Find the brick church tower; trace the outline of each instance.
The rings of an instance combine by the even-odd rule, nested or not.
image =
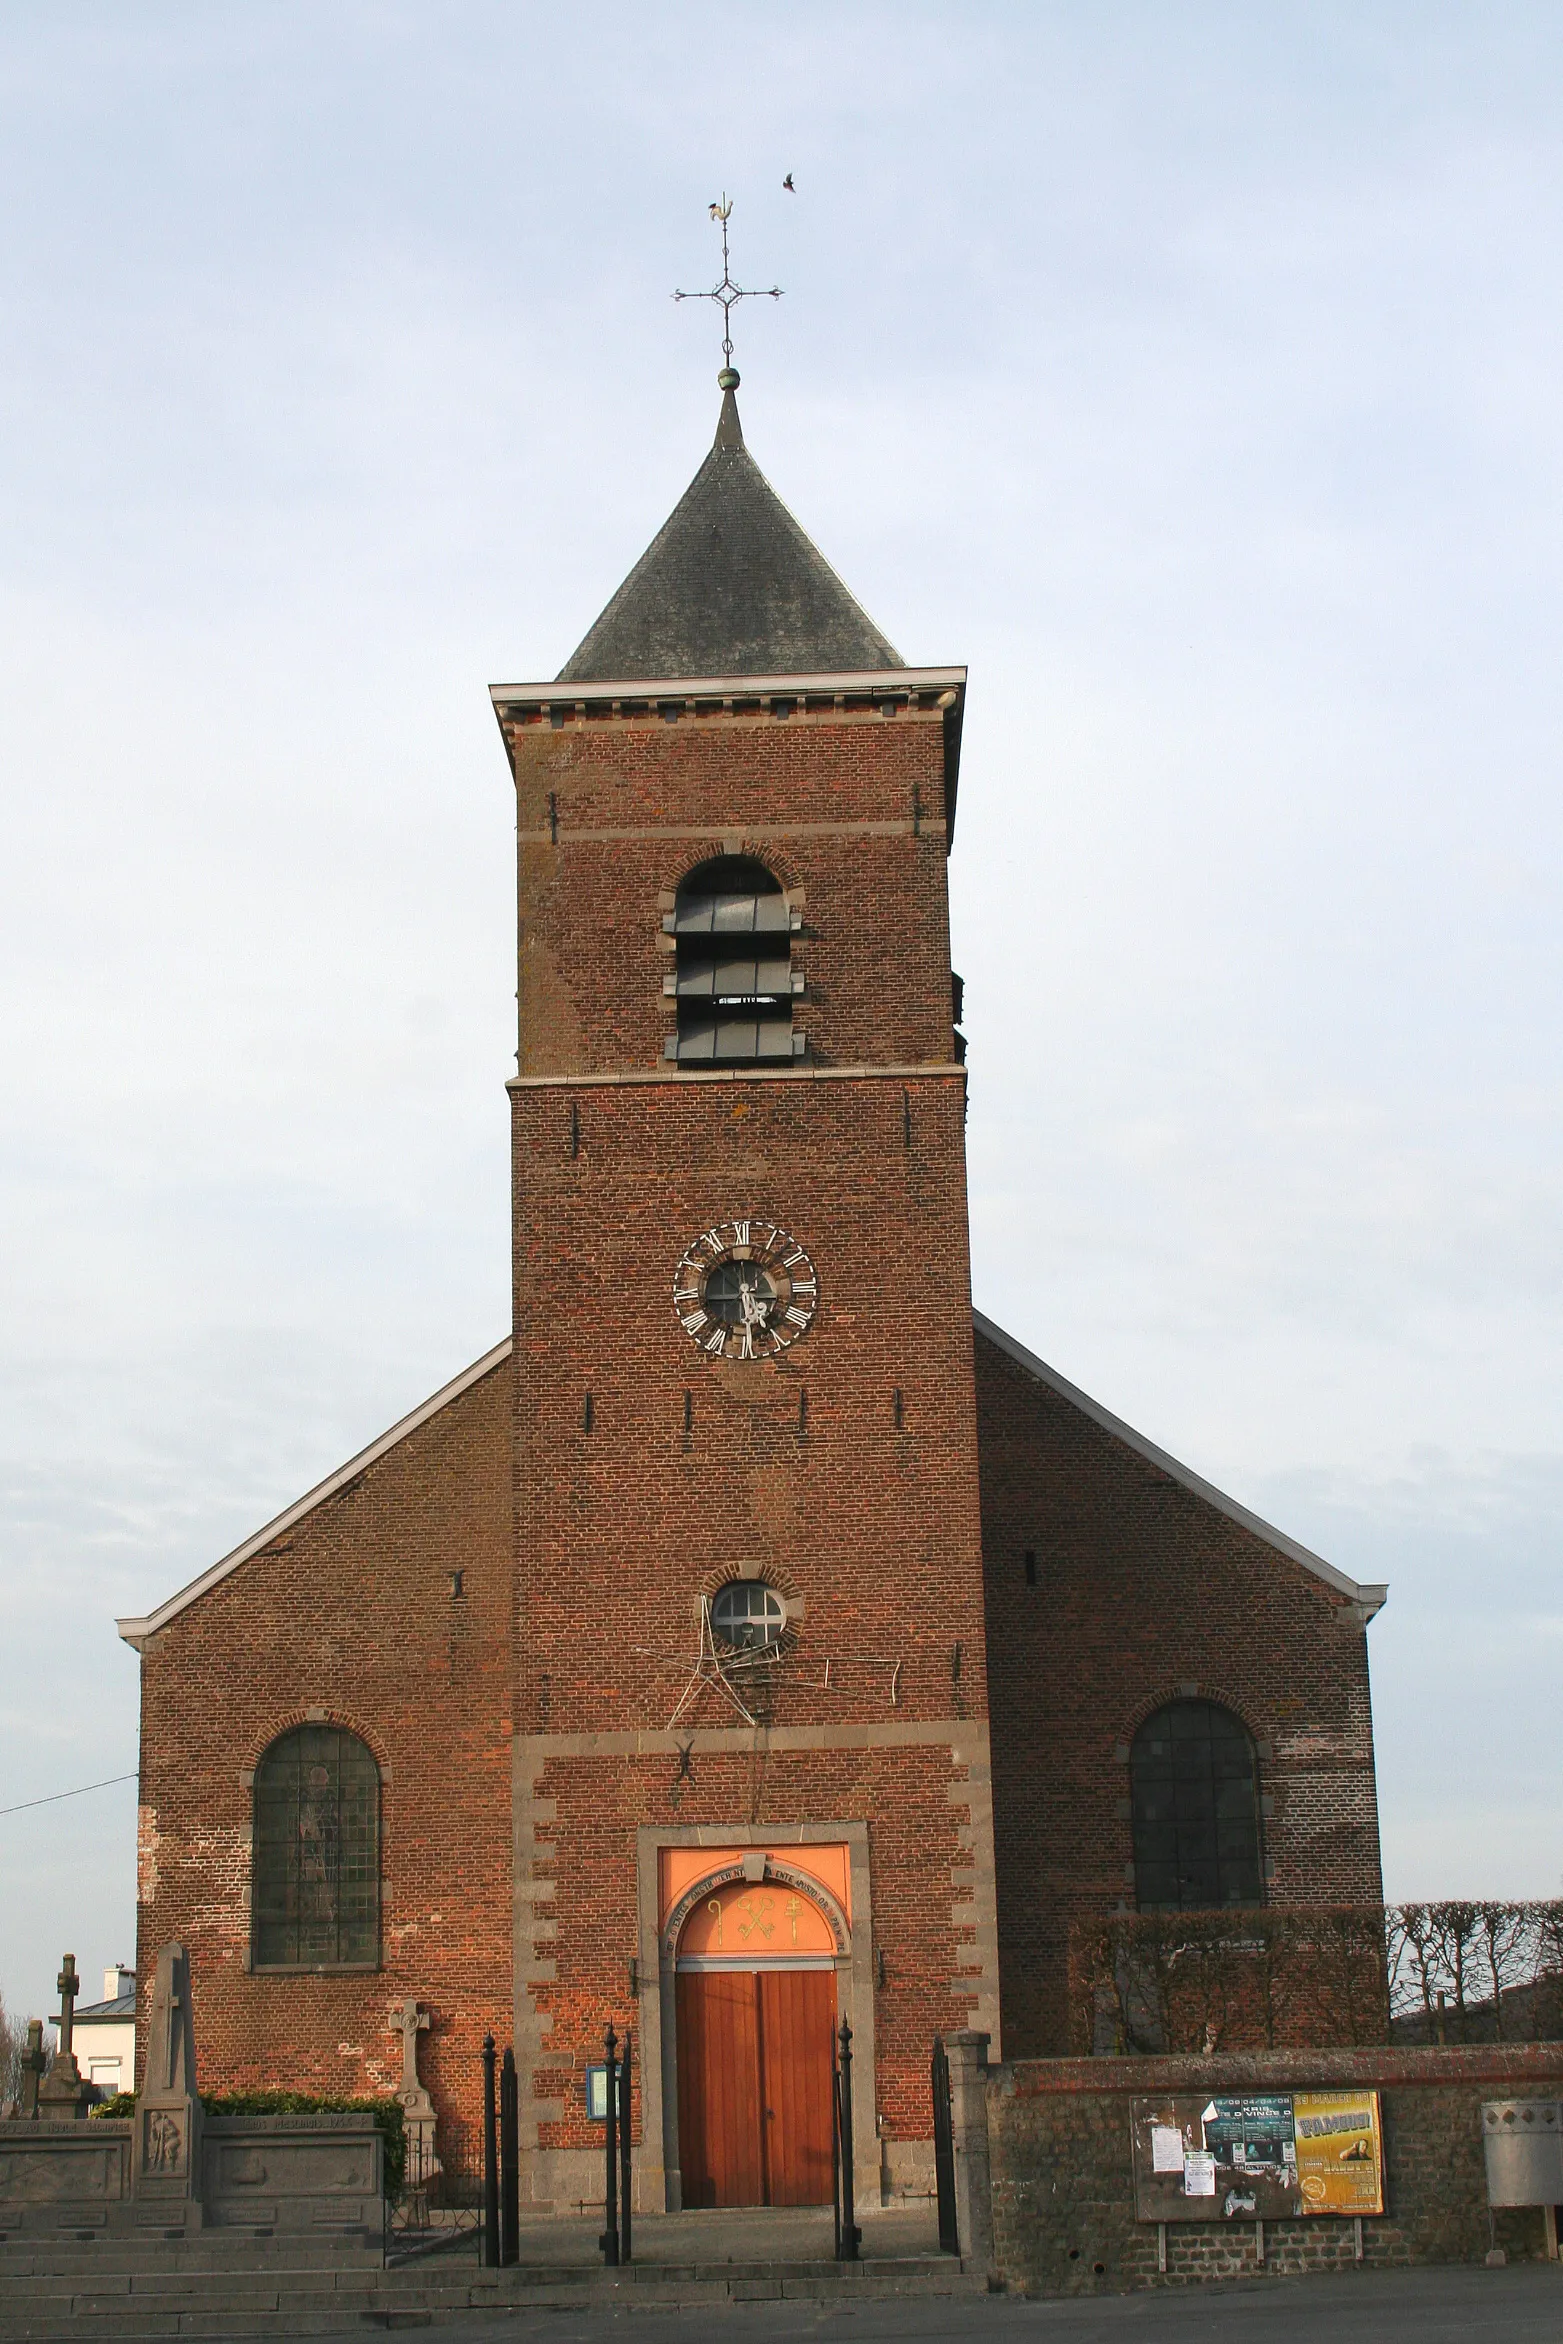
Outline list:
[[[964,670],[907,668],[781,505],[745,448],[730,374],[714,446],[682,503],[555,682],[493,693],[517,782],[521,1041],[513,1095],[517,1596],[515,1727],[516,2045],[537,2196],[559,2202],[590,2193],[597,2151],[577,2081],[609,2018],[641,2035],[645,2189],[691,2205],[828,2197],[830,2033],[842,2016],[854,2027],[864,2192],[924,2151],[927,2050],[935,2031],[976,2021],[998,2034],[996,1926],[960,1045],[954,1032],[945,874],[958,764]]]
[[[1377,1901],[1380,1887],[1366,1625],[1384,1601],[1176,1461],[971,1307],[964,1149],[965,1076],[946,910],[966,671],[906,666],[784,508],[746,451],[729,369],[715,443],[677,509],[557,679],[492,693],[517,792],[519,945],[511,1335],[184,1589],[119,1628],[143,1667],[138,1974],[171,1939],[188,1948],[203,2087],[395,2091],[409,2002],[450,2194],[474,2186],[484,2032],[515,2045],[527,2199],[563,2212],[596,2197],[603,2175],[590,2078],[609,2023],[636,2042],[638,2199],[645,2208],[829,2202],[831,2031],[851,2023],[859,2206],[930,2186],[929,2050],[937,2033],[976,2025],[1012,2058],[1089,2048],[1094,2009],[1070,1987],[1073,1932],[1128,1904],[1151,1910]]]

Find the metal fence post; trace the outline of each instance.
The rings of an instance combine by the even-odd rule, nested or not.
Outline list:
[[[853,2123],[851,2088],[852,2056],[852,2029],[844,2018],[839,2029],[839,2058],[837,2062],[837,2077],[841,2213],[838,2255],[841,2260],[854,2261],[859,2259],[861,2232],[855,2221]]]
[[[952,2124],[951,2089],[948,2058],[941,2038],[935,2037],[931,2067],[931,2083],[935,2169],[940,2251],[956,2255],[960,2253]]]
[[[500,2081],[500,2185],[501,2263],[507,2266],[517,2263],[519,2252],[518,2093],[518,2080],[513,2048],[507,2047],[504,2053]]]
[[[495,2045],[493,2035],[485,2034],[482,2052],[483,2078],[483,2181],[484,2197],[483,2260],[486,2267],[497,2267],[500,2253],[495,2091]]]
[[[627,2266],[632,2260],[632,2211],[631,2033],[625,2030],[619,2072],[620,2215],[621,2262]]]
[[[601,2244],[605,2262],[610,2267],[616,2267],[621,2259],[618,2223],[617,2063],[616,2057],[617,2037],[610,2024],[605,2037],[606,2061],[605,2147],[606,2157],[605,2224]]]

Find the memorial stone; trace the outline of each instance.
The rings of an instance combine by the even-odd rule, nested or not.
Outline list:
[[[93,2099],[91,2087],[82,2080],[73,2047],[74,2005],[80,1988],[73,1954],[64,1955],[57,1983],[62,2003],[57,2021],[60,2031],[56,2051],[38,2092],[37,2113],[47,2121],[85,2117]]]
[[[133,2191],[139,2203],[175,2212],[185,2223],[199,2225],[201,2217],[201,2105],[197,2094],[195,2049],[188,1959],[181,1945],[169,1944],[158,1955],[153,1992],[145,2069],[136,2109],[133,2158]]]
[[[26,2047],[21,2058],[21,2087],[18,2115],[23,2120],[36,2120],[39,2115],[40,2087],[49,2061],[42,2042],[43,2021],[32,2018],[27,2025]]]
[[[428,2191],[443,2168],[436,2152],[436,2111],[430,2094],[420,2081],[417,2064],[418,2035],[432,2026],[429,2008],[410,1999],[391,2013],[390,2028],[402,2036],[403,2064],[401,2085],[397,2095],[403,2110],[406,2145],[406,2180],[408,2187]]]

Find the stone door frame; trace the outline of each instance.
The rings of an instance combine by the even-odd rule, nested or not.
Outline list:
[[[660,1924],[660,1852],[670,1848],[703,1848],[774,1852],[784,1863],[786,1848],[825,1844],[845,1846],[848,1854],[851,1917],[848,1944],[836,1959],[837,2017],[848,2019],[853,2031],[853,2113],[855,2193],[860,2206],[879,2202],[880,2150],[877,2134],[872,1905],[868,1825],[862,1821],[758,1826],[738,1824],[640,1826],[637,1832],[638,1957],[642,2134],[637,2159],[636,2203],[644,2210],[682,2210],[679,2162],[676,2024],[676,1943],[669,1943]],[[800,1873],[797,1881],[826,1908],[835,1900]]]

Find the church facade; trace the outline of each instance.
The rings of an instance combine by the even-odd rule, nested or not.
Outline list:
[[[145,1618],[118,1623],[143,1668],[138,1974],[171,1938],[189,1951],[205,2087],[279,2085],[346,2095],[398,2087],[401,2004],[430,2010],[420,2056],[453,2180],[477,2164],[483,2034],[516,2048],[525,2192],[562,2212],[601,2194],[601,2139],[590,2079],[608,2024],[635,2038],[638,2196],[646,2207],[829,2202],[831,2035],[852,2025],[859,2203],[929,2186],[933,2037],[977,2025],[1010,2057],[1066,2051],[1070,1927],[1116,1907],[1377,1901],[1380,1883],[1365,1629],[1385,1590],[1360,1586],[1199,1479],[972,1309],[964,1148],[966,1073],[946,914],[967,673],[905,664],[778,500],[745,447],[729,372],[716,442],[679,507],[556,680],[493,690],[517,805],[519,1042],[513,1108],[513,1310],[510,1336],[285,1513]]]

